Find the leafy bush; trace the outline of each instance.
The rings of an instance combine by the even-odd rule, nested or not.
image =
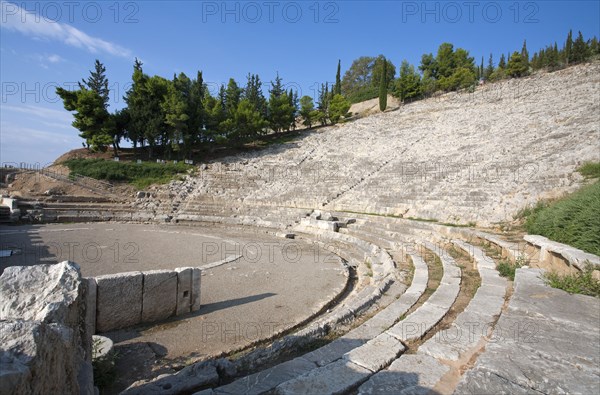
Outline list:
[[[549,272],[545,274],[545,279],[547,284],[555,288],[561,289],[572,294],[581,294],[600,298],[600,281],[594,278],[593,275],[594,267],[588,264],[584,271],[575,274],[565,275],[560,275],[555,272]]]
[[[496,267],[500,275],[500,276],[508,278],[512,281],[514,281],[516,270],[519,266],[503,260],[498,263]]]
[[[100,350],[100,341],[94,339],[92,346],[92,362],[94,381],[94,385],[102,390],[108,388],[116,381],[117,373],[115,364],[119,353],[113,350],[101,357],[97,357]]]
[[[167,183],[177,175],[188,171],[192,167],[182,162],[176,164],[172,163],[160,164],[162,163],[144,162],[139,164],[131,162],[118,162],[101,159],[71,159],[62,163],[70,169],[72,175],[76,174],[102,180],[130,182],[139,188],[143,188],[153,183]]]
[[[512,281],[514,281],[516,270],[521,267],[529,264],[529,263],[524,256],[519,256],[514,263],[507,260],[500,260],[496,266],[497,269],[500,275],[503,277],[509,278]]]

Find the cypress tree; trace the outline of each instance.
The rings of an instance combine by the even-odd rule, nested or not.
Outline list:
[[[336,80],[333,92],[335,96],[335,94],[340,94],[341,96],[341,62],[339,59],[338,62],[336,77]]]
[[[590,43],[590,55],[593,56],[599,53],[600,53],[600,48],[597,37],[594,36],[591,40]]]
[[[572,34],[572,30],[570,30],[565,44],[564,51],[565,63],[569,64],[572,60],[572,53],[573,43]]]
[[[526,40],[524,40],[523,46],[521,52],[523,63],[528,69],[529,67],[529,53],[527,49]]]
[[[384,112],[387,107],[387,62],[384,56],[383,61],[383,71],[380,79],[379,98],[379,103],[380,111]]]
[[[490,52],[490,54],[487,67],[486,68],[484,74],[484,78],[486,81],[488,80],[490,76],[494,71],[493,55]]]
[[[498,68],[502,68],[502,69],[506,68],[506,59],[504,54],[502,54],[498,64]]]

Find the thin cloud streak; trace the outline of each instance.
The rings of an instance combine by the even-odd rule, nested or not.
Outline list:
[[[1,19],[1,27],[13,31],[19,32],[34,39],[55,40],[60,41],[73,47],[85,49],[92,53],[104,52],[115,56],[131,58],[131,50],[99,38],[90,36],[84,32],[67,24],[47,20],[38,16],[34,13],[25,10],[15,4],[3,1],[0,4],[2,12]]]

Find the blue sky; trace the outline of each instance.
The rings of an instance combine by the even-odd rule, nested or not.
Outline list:
[[[79,80],[87,76],[96,58],[105,64],[112,91],[110,110],[124,106],[122,98],[130,82],[134,57],[144,61],[144,72],[169,78],[175,73],[183,72],[194,77],[198,69],[203,71],[204,79],[213,90],[233,76],[243,86],[247,72],[259,74],[265,86],[278,71],[284,82],[304,95],[314,96],[317,85],[325,81],[334,81],[338,58],[342,63],[343,73],[357,57],[385,54],[397,67],[404,58],[417,66],[423,53],[434,52],[443,41],[468,50],[478,61],[492,52],[497,62],[500,54],[520,49],[526,38],[530,53],[556,40],[561,46],[569,29],[581,30],[586,39],[600,33],[600,1],[283,1],[270,0],[233,2],[211,1],[1,1],[0,58],[1,101],[0,114],[0,163],[21,162],[47,164],[69,149],[82,147],[78,132],[70,126],[72,118],[53,91],[57,85],[70,88]]]

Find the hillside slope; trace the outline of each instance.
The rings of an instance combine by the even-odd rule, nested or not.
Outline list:
[[[375,115],[352,122],[307,133],[299,140],[243,155],[226,158],[203,169],[196,179],[188,181],[183,201],[218,203],[227,206],[266,205],[343,210],[398,215],[457,223],[476,222],[479,226],[510,220],[519,209],[542,198],[554,197],[579,188],[583,179],[574,171],[582,162],[600,159],[600,63],[596,62],[548,74],[541,74],[484,86],[471,93],[452,93],[400,107],[397,111]]]

